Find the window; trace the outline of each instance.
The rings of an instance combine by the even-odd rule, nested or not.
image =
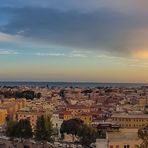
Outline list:
[[[116,148],[119,148],[119,145],[116,145]]]
[[[124,145],[124,148],[130,148],[130,145]]]
[[[110,145],[110,148],[113,148],[113,145]]]

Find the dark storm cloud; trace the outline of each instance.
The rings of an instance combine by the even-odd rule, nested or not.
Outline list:
[[[109,11],[105,9],[101,9],[97,11],[93,12],[89,12],[69,11],[62,11],[53,9],[43,8],[26,7],[24,8],[18,8],[13,10],[14,15],[13,16],[8,24],[3,26],[1,31],[10,34],[19,34],[27,38],[34,40],[48,42],[52,44],[56,44],[65,46],[82,48],[87,49],[104,50],[116,52],[121,52],[126,54],[129,48],[124,45],[128,43],[127,40],[127,35],[129,30],[133,27],[137,20],[130,20],[130,17],[113,11]]]
[[[132,11],[133,13],[138,12],[148,12],[147,8],[148,2],[147,0],[1,0],[0,3],[0,7],[4,7],[8,6],[10,7],[19,8],[27,6],[40,7],[52,8],[68,10],[91,10],[93,11],[103,7],[108,8],[110,8],[119,11],[126,12],[128,13]]]

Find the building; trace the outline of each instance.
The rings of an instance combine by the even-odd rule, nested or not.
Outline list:
[[[64,120],[69,120],[75,117],[73,115],[72,112],[68,111],[64,111]]]
[[[106,138],[107,139],[97,139],[96,142],[96,148],[138,148],[142,142],[142,140],[138,138],[137,131],[129,130],[124,130],[126,131],[120,130],[122,131],[114,132],[108,132]]]
[[[113,132],[107,133],[108,148],[138,148],[138,147],[141,143],[142,142],[138,137],[137,132],[123,131],[119,131],[121,132]]]
[[[147,98],[145,97],[141,97],[139,100],[139,106],[140,110],[144,111],[145,106],[147,103]]]
[[[66,111],[69,111],[75,114],[80,113],[89,113],[90,112],[90,108],[86,106],[82,105],[69,105],[66,109]]]
[[[8,110],[7,111],[8,117],[12,119],[13,119],[15,113],[20,109],[25,107],[26,105],[26,99],[16,99],[12,98],[10,99],[2,99],[0,103],[0,109]]]
[[[148,123],[148,114],[113,114],[111,118],[112,121],[117,124],[120,125],[121,128],[139,128],[147,125]]]
[[[39,111],[27,110],[23,109],[25,110],[20,110],[16,112],[15,116],[15,120],[20,121],[18,120],[24,119],[28,119],[30,122],[33,129],[34,131],[34,127],[35,128],[38,117],[42,117],[40,116],[45,115],[47,114],[43,111]]]
[[[96,148],[108,148],[108,144],[106,139],[97,139],[96,142]]]
[[[88,113],[77,113],[73,114],[75,113],[69,111],[65,111],[64,114],[64,120],[68,120],[76,118],[80,119],[86,124],[91,124],[93,119],[92,116],[92,114]]]
[[[53,125],[53,129],[54,128],[58,130],[58,134],[60,135],[60,129],[63,122],[63,119],[60,118],[59,113],[53,113],[51,117],[51,121]]]
[[[7,110],[5,109],[0,109],[0,126],[4,124],[6,121],[7,114]]]
[[[83,114],[79,114],[79,115],[75,117],[81,119],[84,123],[90,125],[92,122],[92,115],[89,113],[81,113]]]

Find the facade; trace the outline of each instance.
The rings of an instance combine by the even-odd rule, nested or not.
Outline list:
[[[97,139],[96,142],[96,148],[108,148],[108,144],[106,139]]]
[[[5,99],[1,100],[0,105],[0,109],[3,109],[7,110],[8,117],[12,119],[13,119],[15,113],[20,109],[25,107],[26,105],[26,99],[19,99],[17,100],[13,98],[11,99]]]
[[[0,125],[3,125],[6,121],[7,114],[7,110],[3,109],[0,109]]]
[[[88,125],[92,123],[92,115],[88,113],[85,113],[78,115],[78,118],[82,120],[85,124],[89,124]]]
[[[142,111],[144,111],[145,106],[147,103],[147,98],[145,97],[141,97],[139,100],[139,106]]]
[[[78,113],[89,113],[90,112],[90,108],[83,105],[70,105],[72,106],[68,106],[66,109],[66,111],[69,111],[75,114]]]
[[[133,114],[135,115],[129,114],[114,114],[113,116],[112,114],[111,120],[115,123],[119,125],[120,125],[121,128],[139,128],[147,125],[148,123],[148,114]]]
[[[96,148],[138,148],[142,142],[142,140],[138,138],[137,131],[134,131],[129,130],[125,131],[113,132],[108,132],[106,138],[107,139],[97,139],[96,142]]]
[[[129,131],[125,132],[112,132],[107,134],[108,144],[108,148],[138,148],[138,147],[141,143],[142,142],[138,137],[137,132],[132,132]]]
[[[51,119],[52,125],[53,123],[53,128],[57,129],[58,131],[58,135],[60,135],[60,129],[63,122],[63,119],[61,119],[58,113],[54,113],[53,115],[52,113]]]
[[[64,120],[69,120],[75,117],[73,115],[72,112],[68,111],[65,111],[64,114]]]
[[[17,112],[16,112],[15,116],[15,120],[20,121],[18,120],[24,119],[28,119],[30,122],[33,129],[34,131],[34,127],[35,128],[38,117],[43,116],[41,115],[45,115],[45,112],[41,111],[39,112],[35,111],[31,111],[21,110]]]
[[[92,123],[92,115],[89,113],[80,113],[74,114],[74,113],[69,111],[65,111],[64,114],[64,120],[68,120],[76,118],[81,119],[84,123],[89,125],[90,124]]]
[[[100,106],[93,106],[77,105],[72,105],[67,107],[65,112],[64,113],[64,120],[68,120],[74,118],[78,118],[82,120],[82,122],[83,120],[85,124],[91,124],[93,121],[94,120],[98,118],[102,118],[104,116],[104,112],[102,111],[101,110]]]

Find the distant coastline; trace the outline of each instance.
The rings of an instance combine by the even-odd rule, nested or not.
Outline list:
[[[38,87],[36,86],[41,87],[47,87],[45,86],[52,87],[66,87],[70,86],[77,87],[135,87],[148,86],[148,84],[144,83],[105,83],[99,82],[101,83],[97,82],[98,83],[92,82],[38,82],[16,81],[0,81],[0,86],[27,86]]]

